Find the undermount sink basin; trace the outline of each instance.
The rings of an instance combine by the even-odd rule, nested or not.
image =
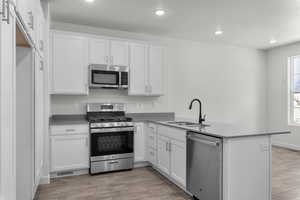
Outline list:
[[[180,126],[197,127],[206,127],[211,125],[205,124],[201,124],[192,122],[180,121],[170,121],[172,122],[168,122],[166,123]]]

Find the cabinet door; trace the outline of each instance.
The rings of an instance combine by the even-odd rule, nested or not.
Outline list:
[[[89,39],[89,64],[105,64],[105,65],[109,64],[109,40],[103,39]]]
[[[162,95],[163,93],[163,84],[162,80],[163,74],[163,48],[159,46],[150,46],[149,49],[149,56],[148,75],[149,95],[155,95],[153,96]]]
[[[36,52],[35,65],[35,135],[34,139],[35,147],[34,149],[35,153],[35,174],[35,184],[38,185],[40,180],[41,172],[43,164],[43,156],[44,132],[44,83],[43,64],[43,60],[39,57],[37,53]]]
[[[147,46],[143,44],[135,43],[131,43],[130,46],[130,66],[129,95],[147,95],[146,88],[146,84],[145,86],[146,80],[147,59]]]
[[[169,143],[169,139],[165,137],[161,136],[159,136],[158,139],[157,157],[157,167],[163,172],[167,174],[169,174],[170,170],[170,153],[168,149]]]
[[[70,170],[82,169],[89,168],[89,144],[88,135],[73,135],[71,136],[52,136],[51,139],[51,172],[55,172],[59,171]]]
[[[110,45],[110,56],[111,54],[110,60],[110,64],[113,65],[124,66],[128,66],[128,43],[123,41],[111,40]]]
[[[57,32],[54,32],[52,38],[52,76],[52,84],[53,94],[79,94],[86,95],[88,92],[88,42],[86,38],[69,34]]]
[[[144,161],[145,161],[145,137],[144,124],[142,123],[135,123],[136,129],[134,137],[134,158],[135,162]]]
[[[173,179],[180,184],[185,187],[186,185],[186,143],[175,140],[171,140],[171,146],[170,150],[171,154],[171,159],[170,174]]]

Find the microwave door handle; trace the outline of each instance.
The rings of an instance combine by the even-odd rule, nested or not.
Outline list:
[[[122,72],[119,72],[119,88],[123,87],[122,86],[122,82],[121,84],[122,77],[120,76],[122,76]]]

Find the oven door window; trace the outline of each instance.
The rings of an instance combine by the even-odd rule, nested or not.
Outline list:
[[[117,132],[109,133],[95,133],[91,134],[91,155],[92,157],[109,155],[118,154],[133,153],[133,139],[134,135],[133,132],[129,131],[127,132],[121,132],[115,133]]]
[[[91,79],[92,84],[109,85],[119,85],[119,72],[111,71],[107,71],[93,70]]]

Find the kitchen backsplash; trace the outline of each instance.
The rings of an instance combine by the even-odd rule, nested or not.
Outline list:
[[[86,114],[86,104],[89,103],[115,102],[121,103],[125,103],[126,107],[126,111],[129,113],[150,112],[169,112],[170,110],[168,106],[168,102],[167,95],[159,97],[127,96],[127,90],[119,90],[97,89],[91,89],[88,96],[78,96],[56,95],[52,95],[51,100],[51,115],[60,114]]]

